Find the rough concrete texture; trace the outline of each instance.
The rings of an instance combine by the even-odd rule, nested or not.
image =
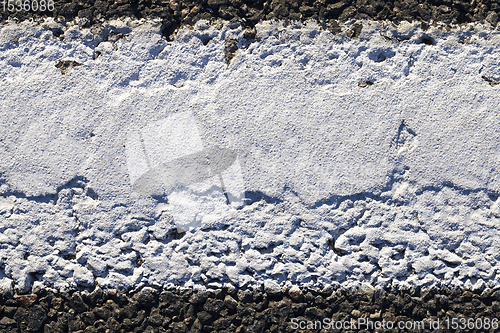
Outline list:
[[[242,287],[273,282],[284,285],[353,287],[364,281],[381,287],[436,286],[479,288],[498,285],[499,147],[499,87],[492,83],[500,81],[499,36],[488,23],[453,27],[438,24],[423,31],[420,23],[395,25],[371,21],[350,21],[341,26],[341,33],[333,34],[313,22],[291,24],[264,22],[249,30],[236,22],[214,25],[202,20],[192,29],[182,28],[171,42],[162,35],[162,21],[123,19],[88,29],[57,22],[6,24],[0,30],[0,86],[3,93],[0,140],[0,228],[1,232],[0,277],[6,286],[13,282],[20,293],[45,286],[58,289],[91,288],[97,283],[104,288],[138,288],[142,286],[201,285],[219,287],[227,283]],[[224,206],[224,214],[210,207],[211,219],[192,213],[200,228],[179,231],[168,195],[147,196],[134,193],[127,158],[127,141],[139,130],[181,112],[193,113],[203,146],[227,148],[237,153],[247,202],[243,208]],[[221,204],[230,191],[215,182],[195,197]],[[181,199],[185,212],[194,212],[193,201]],[[189,164],[181,159],[180,169]],[[195,207],[207,207],[204,200]]]

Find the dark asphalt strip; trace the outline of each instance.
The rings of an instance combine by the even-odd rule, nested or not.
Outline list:
[[[158,18],[163,21],[164,35],[168,37],[178,28],[183,25],[191,25],[200,19],[214,20],[219,19],[241,22],[244,26],[252,27],[261,20],[281,19],[288,20],[302,20],[315,19],[333,33],[339,32],[338,24],[351,19],[363,19],[386,20],[398,23],[404,20],[422,22],[426,25],[434,21],[455,24],[487,21],[494,27],[498,24],[500,12],[500,0],[492,0],[465,1],[459,0],[401,0],[391,1],[369,0],[304,0],[271,0],[265,1],[217,0],[120,0],[113,1],[96,0],[0,0],[0,9],[2,13],[1,20],[4,21],[9,18],[21,20],[31,18],[35,20],[48,16],[68,21],[79,17],[81,26],[90,26],[108,19],[122,17],[145,18]]]
[[[214,290],[160,290],[145,288],[138,292],[103,291],[98,288],[91,292],[63,292],[41,291],[31,295],[14,296],[8,293],[1,295],[0,328],[2,332],[197,332],[229,333],[242,332],[425,332],[498,332],[500,313],[500,290],[485,289],[476,292],[446,289],[425,292],[414,290],[392,292],[383,290],[333,291],[314,292],[296,288],[286,292],[226,289]]]

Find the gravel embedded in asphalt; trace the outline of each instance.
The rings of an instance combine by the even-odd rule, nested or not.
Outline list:
[[[430,291],[409,290],[396,292],[367,288],[354,291],[340,290],[310,291],[294,287],[284,292],[272,290],[202,289],[165,290],[144,288],[137,292],[102,290],[98,287],[91,292],[87,291],[57,292],[42,290],[34,294],[23,295],[1,294],[0,319],[0,331],[5,332],[206,332],[222,333],[227,332],[321,332],[318,328],[322,325],[323,332],[347,332],[345,328],[329,330],[332,324],[349,322],[349,329],[356,328],[352,331],[373,332],[370,325],[386,325],[378,332],[417,332],[419,324],[426,329],[418,332],[456,332],[452,325],[462,325],[460,320],[466,319],[469,326],[464,332],[498,332],[496,318],[500,318],[500,290],[486,289],[474,292],[454,289],[445,289]],[[489,322],[490,329],[481,329],[478,325],[487,326]],[[439,320],[440,330],[435,326]],[[402,331],[399,325],[406,325]]]
[[[495,0],[464,1],[460,0],[408,0],[402,1],[358,0],[321,0],[317,1],[285,0],[279,1],[203,0],[119,0],[115,1],[93,0],[80,1],[56,0],[50,3],[50,12],[47,5],[45,11],[33,11],[34,4],[44,0],[27,1],[25,7],[20,9],[13,4],[2,8],[2,22],[10,17],[19,19],[36,18],[49,16],[67,20],[79,18],[81,26],[88,26],[107,19],[121,17],[150,18],[159,18],[163,20],[165,35],[169,36],[181,25],[191,25],[199,19],[213,20],[219,18],[225,20],[238,21],[247,26],[253,26],[260,21],[275,19],[298,20],[316,19],[332,32],[338,31],[338,23],[352,19],[388,20],[397,23],[404,20],[411,22],[415,20],[428,23],[434,21],[455,24],[483,21],[488,21],[493,28],[498,24],[500,12],[500,2]]]

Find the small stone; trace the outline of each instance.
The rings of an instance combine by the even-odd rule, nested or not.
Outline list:
[[[84,312],[88,310],[88,307],[84,302],[80,294],[81,293],[76,292],[71,296],[70,301],[71,306],[77,313],[81,313]]]
[[[158,303],[158,293],[155,289],[145,287],[147,288],[144,288],[135,295],[134,295],[133,299],[137,301],[139,305],[145,308],[150,308],[154,306]]]
[[[5,306],[4,308],[3,306],[3,311],[4,315],[5,315],[10,318],[11,316],[12,318],[17,310],[17,308],[15,307]]]
[[[194,322],[195,318],[191,316],[190,316],[186,318],[185,318],[183,322],[188,326],[189,326]]]
[[[13,319],[7,317],[3,317],[0,321],[0,327],[4,327],[14,326],[16,325],[16,321]]]
[[[325,308],[328,305],[324,298],[320,295],[319,295],[315,297],[314,304],[319,307],[321,308]]]
[[[105,321],[112,315],[111,311],[106,307],[98,307],[93,309],[93,313],[97,319],[101,319]]]
[[[287,8],[284,6],[280,4],[275,8],[274,12],[277,17],[284,17],[288,16],[289,12]]]
[[[302,315],[307,307],[307,304],[305,303],[296,303],[291,305],[291,309],[290,310],[292,314],[296,317]]]
[[[59,69],[60,69],[62,74],[64,75],[68,74],[71,70],[72,69],[79,66],[81,66],[84,64],[80,63],[79,63],[75,61],[65,60],[59,62],[54,66]]]
[[[197,304],[201,304],[205,303],[208,298],[208,293],[205,291],[199,291],[189,297],[189,302],[196,305]]]
[[[249,290],[239,290],[237,294],[237,296],[240,302],[245,303],[251,302],[253,299],[253,295],[251,291]]]
[[[373,286],[367,283],[363,283],[360,288],[360,291],[371,299],[373,297],[375,290]]]
[[[425,306],[429,311],[433,312],[437,310],[437,306],[435,301],[433,300],[429,300],[425,305]]]
[[[90,303],[90,304],[88,305],[95,306],[99,300],[101,300],[103,293],[102,289],[99,287],[98,287],[88,295],[88,299]]]
[[[95,321],[94,326],[99,329],[100,328],[104,328],[106,324],[106,322],[104,320],[100,319],[99,319]]]
[[[492,27],[496,27],[499,21],[499,17],[497,13],[493,11],[490,11],[486,18],[486,21],[492,25]]]
[[[87,326],[92,325],[95,321],[95,317],[93,313],[91,312],[85,312],[81,314],[79,316],[83,323]]]
[[[199,319],[200,323],[204,325],[208,325],[212,320],[212,315],[209,313],[205,311],[202,311],[197,314],[197,318]]]
[[[499,289],[495,291],[491,294],[491,297],[493,300],[500,301],[500,289]]]
[[[264,297],[264,294],[259,290],[254,290],[252,294],[254,304],[262,301]]]
[[[304,296],[304,301],[308,303],[313,303],[315,299],[313,294],[311,292],[307,292]]]
[[[331,34],[335,35],[339,34],[342,30],[337,21],[330,21],[328,25],[328,30]]]
[[[235,331],[235,333],[245,333],[247,332],[246,328],[242,325],[238,327],[237,327]]]
[[[373,85],[374,83],[370,81],[362,81],[358,83],[358,86],[362,88],[363,88]]]
[[[225,41],[225,52],[224,50],[225,58],[226,62],[228,66],[236,54],[238,50],[238,43],[236,39],[232,38]]]
[[[492,303],[492,310],[496,312],[500,312],[500,302],[496,301],[495,301],[493,302]]]
[[[141,324],[144,319],[146,315],[145,311],[144,310],[140,310],[135,314],[133,319],[131,324],[135,326]]]
[[[120,311],[120,317],[123,318],[132,318],[136,316],[137,312],[138,306],[137,302],[133,301],[121,308]]]
[[[480,298],[485,299],[491,297],[491,296],[493,292],[494,291],[490,288],[485,288],[482,292],[480,296]]]
[[[120,328],[120,324],[115,318],[111,317],[111,319],[110,317],[106,323],[106,328],[108,328],[111,332],[115,332],[119,330]]]
[[[360,36],[363,26],[363,25],[359,23],[354,23],[351,28],[346,32],[346,36],[352,39],[358,38]]]
[[[307,307],[304,313],[305,316],[312,319],[317,319],[322,320],[320,319],[325,318],[325,312],[319,308],[317,307],[309,307],[308,309]]]
[[[16,322],[20,322],[19,323],[27,319],[29,315],[29,311],[22,307],[21,307],[17,309],[14,315],[14,320],[16,320]]]
[[[154,333],[154,328],[151,326],[147,326],[145,330],[144,329],[144,333]]]
[[[393,313],[389,312],[385,312],[382,314],[382,318],[385,319],[387,320],[385,321],[395,321],[396,317]]]
[[[116,295],[116,301],[118,305],[123,306],[129,303],[129,300],[127,296],[122,292],[118,292]]]
[[[44,332],[47,333],[62,333],[65,331],[59,322],[53,322],[53,321],[46,324],[45,324],[44,328]],[[85,331],[85,333],[88,333],[88,331]],[[94,332],[90,332],[90,333],[94,333],[95,331]]]
[[[229,295],[227,295],[224,300],[224,304],[229,310],[234,311],[237,307],[238,303],[234,298]]]
[[[449,306],[449,300],[447,296],[443,295],[436,295],[435,299],[437,304],[441,307],[446,308]]]
[[[485,307],[484,306],[480,300],[475,298],[471,301],[473,307],[477,308],[481,307]]]
[[[50,320],[55,320],[57,317],[57,312],[56,310],[51,308],[48,313],[47,316]],[[92,322],[93,324],[93,321]]]
[[[208,0],[207,4],[212,7],[216,7],[224,5],[227,5],[229,2],[229,0]]]
[[[69,311],[65,312],[58,312],[58,318],[57,320],[61,327],[66,330],[69,325],[69,322],[74,319],[74,312],[71,308]]]
[[[134,326],[132,320],[129,318],[124,318],[122,321],[122,327],[125,329],[129,328],[133,326]]]
[[[247,40],[252,40],[256,38],[257,32],[255,28],[250,28],[252,29],[248,29],[244,30],[243,34],[243,38]]]
[[[264,320],[255,320],[251,329],[251,331],[256,332],[264,332],[265,330],[266,325],[266,321]]]
[[[178,300],[178,296],[176,296],[173,292],[169,291],[165,291],[160,294],[159,301],[163,303],[167,303],[169,305],[174,303]],[[191,296],[193,297],[197,296],[195,295]],[[191,303],[191,300],[190,301]]]
[[[415,306],[415,307],[412,312],[412,318],[415,318],[416,320],[420,320],[426,317],[427,313],[427,311],[423,309],[423,308],[419,306]]]
[[[46,312],[41,305],[35,305],[30,309],[28,319],[28,328],[30,332],[35,332],[39,330],[44,325],[46,320],[47,320],[47,316]]]
[[[420,37],[420,41],[424,44],[427,45],[435,45],[436,43],[436,42],[432,37],[425,35],[424,35]]]
[[[214,299],[210,298],[205,303],[203,307],[203,309],[209,313],[214,314],[215,314],[219,313],[222,309],[224,305],[224,303],[222,300],[218,299]]]
[[[354,317],[359,318],[361,316],[361,312],[359,310],[355,309],[351,311],[351,315]]]
[[[82,27],[89,27],[92,22],[93,17],[93,13],[94,9],[92,8],[87,8],[89,9],[85,9],[78,11],[78,17],[85,19],[85,25]]]
[[[380,319],[381,317],[381,312],[380,310],[372,314],[369,315],[370,319]]]
[[[163,316],[158,313],[153,313],[155,314],[150,315],[148,319],[148,321],[152,326],[157,327],[162,325],[163,320]]]
[[[196,318],[193,323],[192,328],[192,330],[201,330],[202,326],[203,326],[198,318]],[[165,324],[162,326],[166,327]]]
[[[299,9],[300,13],[304,15],[305,17],[309,17],[312,16],[315,11],[314,7],[306,6],[301,6]]]
[[[37,300],[37,296],[36,294],[32,294],[30,295],[26,295],[14,296],[14,298],[17,302],[26,306],[30,306]]]
[[[288,290],[288,294],[291,299],[295,302],[299,302],[303,299],[303,295],[302,292],[298,286],[294,285]]]
[[[69,321],[68,327],[70,331],[70,332],[74,332],[85,329],[86,326],[85,325],[81,320],[75,319],[77,320],[73,320]]]

